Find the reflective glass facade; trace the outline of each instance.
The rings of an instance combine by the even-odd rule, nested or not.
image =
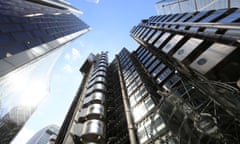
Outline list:
[[[49,143],[51,136],[52,138],[54,134],[56,137],[57,133],[58,135],[59,127],[55,125],[50,125],[46,127],[37,132],[27,143],[28,144],[49,144],[48,141]]]
[[[1,64],[0,77],[24,64],[29,62],[63,45],[88,31],[89,26],[87,25],[77,17],[67,10],[56,8],[52,5],[45,5],[29,1],[24,0],[14,1],[16,0],[3,1],[0,1],[1,11],[0,9],[1,21],[0,28],[1,32],[0,37],[1,38],[0,45],[1,49],[0,58],[0,66]]]
[[[229,8],[240,7],[240,2],[237,0],[185,0],[181,1],[177,0],[161,0],[155,4],[155,6],[158,15],[173,14],[180,13],[197,11],[212,10],[222,9]]]
[[[89,26],[86,24],[75,15],[72,13],[74,12],[80,11],[69,5],[62,2],[47,0],[49,1],[21,0],[0,0],[0,82],[0,143],[10,143],[10,142],[28,119],[45,96],[49,95],[49,83],[51,71],[57,59],[67,45],[67,43],[75,39],[85,33],[89,30]]]
[[[231,9],[225,9],[200,12],[172,14],[167,15],[153,16],[145,20],[140,24],[131,30],[131,35],[140,45],[138,49],[132,53],[131,59],[134,63],[136,68],[140,66],[138,75],[145,77],[141,80],[148,79],[147,83],[151,83],[157,87],[157,95],[152,99],[155,104],[156,110],[151,119],[147,118],[148,112],[154,105],[148,100],[149,107],[146,107],[146,100],[140,103],[132,110],[135,124],[139,125],[138,134],[139,143],[149,143],[153,142],[158,143],[215,143],[239,143],[239,138],[237,134],[239,132],[239,110],[240,99],[238,82],[239,82],[239,64],[239,46],[237,45],[239,37],[234,31],[239,31],[239,27],[231,27],[239,22],[240,17],[235,14],[239,13],[239,9],[233,8]],[[127,58],[122,57],[122,71],[133,71],[126,66],[124,62]],[[132,105],[137,104],[137,98],[128,99]],[[155,121],[161,126],[155,126],[154,118],[159,115],[159,121]],[[141,118],[145,119],[142,123],[135,120]],[[141,109],[141,114],[136,114],[138,108]],[[156,130],[157,127],[162,127],[160,131]],[[130,96],[132,88],[128,89]],[[232,127],[238,127],[233,131]],[[212,23],[211,27],[208,23]],[[153,123],[151,127],[151,120]],[[226,128],[228,124],[229,128]]]

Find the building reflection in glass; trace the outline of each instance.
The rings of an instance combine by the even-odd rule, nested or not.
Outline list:
[[[25,65],[0,78],[0,144],[9,143],[11,141],[29,118],[36,108],[41,101],[49,94],[50,88],[49,89],[50,83],[50,78],[51,72],[56,61],[62,52],[65,46],[61,48],[56,50],[48,54],[43,57]]]

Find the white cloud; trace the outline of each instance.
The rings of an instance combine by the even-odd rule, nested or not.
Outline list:
[[[76,48],[72,48],[72,53],[73,59],[76,59],[80,57],[80,53]]]
[[[65,64],[63,68],[64,71],[70,73],[74,72],[73,71],[72,67],[70,65],[66,64]]]
[[[70,53],[69,55],[68,53],[64,55],[64,57],[66,60],[70,60],[71,58]]]
[[[73,56],[80,56],[80,53],[76,48],[72,48],[72,52]]]
[[[24,127],[22,129],[16,137],[11,143],[12,144],[22,144],[27,143],[27,141],[36,133],[32,130]]]
[[[85,1],[91,2],[97,4],[98,4],[100,0],[87,0]]]

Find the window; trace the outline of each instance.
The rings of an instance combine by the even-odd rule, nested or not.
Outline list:
[[[143,40],[146,41],[150,38],[149,37],[156,31],[153,29],[151,30],[150,31],[147,36],[145,36]]]
[[[159,37],[162,32],[161,31],[157,31],[149,40],[148,43],[151,44]]]
[[[156,80],[158,84],[159,84],[167,78],[172,72],[172,70],[168,68],[164,70],[162,74],[160,74]]]
[[[157,59],[148,67],[150,68],[147,68],[149,73],[153,72],[152,71],[156,66],[157,65],[161,62],[159,61],[161,60]]]
[[[153,55],[144,65],[146,68],[153,62],[156,57],[156,56]]]
[[[156,76],[167,66],[163,63],[162,63],[150,74],[154,77]]]
[[[159,48],[162,43],[170,36],[170,33],[165,32],[155,43],[154,46],[157,48]]]
[[[168,79],[166,83],[165,83],[163,87],[169,89],[171,88],[181,80],[181,76],[180,78],[179,76],[175,74],[176,75],[174,75],[170,78]]]
[[[169,53],[170,50],[184,37],[181,35],[175,35],[162,49],[163,52],[165,53]]]
[[[218,17],[225,13],[227,10],[225,9],[221,10],[218,10],[214,12],[202,20],[200,21],[203,22],[212,22]]]

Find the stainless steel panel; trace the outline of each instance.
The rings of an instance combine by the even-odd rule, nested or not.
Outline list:
[[[158,31],[151,37],[153,38],[149,38],[151,39],[147,42],[150,44],[151,44],[159,37],[162,32],[163,31]]]
[[[203,40],[195,38],[190,38],[184,45],[173,54],[173,57],[179,61],[181,61],[185,59],[189,54],[191,54],[192,51],[195,50],[200,43],[204,41]]]
[[[97,76],[94,81],[97,82],[101,82],[105,83],[106,81],[106,79],[102,76]]]
[[[89,96],[85,98],[83,103],[84,105],[90,102],[92,98],[90,97],[92,96]]]
[[[100,120],[90,120],[86,121],[83,125],[82,134],[82,136],[85,135],[90,135],[92,134],[100,136],[104,136],[104,123]]]
[[[170,33],[166,32],[155,42],[154,46],[157,48],[159,48],[159,47],[170,35]]]
[[[175,35],[162,49],[163,52],[167,54],[168,52],[169,54],[169,52],[181,39],[185,36],[179,35]]]
[[[98,83],[94,85],[94,89],[97,89],[105,91],[106,89],[105,85],[101,83]]]
[[[91,97],[92,100],[98,100],[102,102],[100,103],[104,103],[105,99],[105,95],[101,92],[96,92],[92,94]]]
[[[90,106],[89,104],[87,111],[87,115],[96,114],[97,114],[103,117],[104,115],[104,106],[100,104],[91,104]]]
[[[79,116],[81,118],[82,118],[86,117],[87,113],[87,108],[82,108],[84,109],[81,109]]]
[[[194,69],[203,74],[205,74],[211,70],[213,68],[227,56],[231,53],[237,48],[235,47],[226,45],[218,43],[214,43],[213,45],[204,52],[194,61],[190,64],[190,67]]]
[[[81,135],[82,128],[82,124],[78,123],[77,123],[71,132],[72,132],[72,134],[80,137]]]

